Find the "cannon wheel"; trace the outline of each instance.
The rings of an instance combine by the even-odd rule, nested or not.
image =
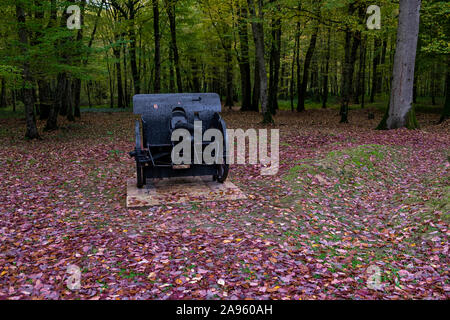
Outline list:
[[[137,158],[136,157],[137,179],[137,188],[141,189],[145,183],[145,180],[143,166],[139,163]],[[136,151],[140,153],[141,147],[141,141],[140,126],[140,122],[136,120],[135,125],[136,147]]]
[[[142,166],[139,164],[137,164],[137,186],[140,190],[144,185],[144,175]]]
[[[225,122],[221,119],[220,118],[219,126],[223,134],[224,138],[224,144],[223,148],[224,148],[223,152],[224,156],[224,163],[222,164],[217,165],[218,175],[213,177],[213,181],[217,181],[220,183],[224,183],[226,180],[228,176],[229,172],[229,165],[227,162],[227,148],[228,144],[226,126]]]
[[[216,178],[216,180],[220,183],[224,183],[226,180],[228,176],[229,170],[229,165],[227,164],[220,164],[222,165],[218,165],[218,174]]]

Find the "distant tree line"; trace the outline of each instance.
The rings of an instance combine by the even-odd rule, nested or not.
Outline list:
[[[227,107],[239,105],[242,111],[260,111],[264,122],[271,122],[279,107],[279,100],[290,101],[291,111],[303,112],[308,101],[318,102],[326,109],[330,95],[340,100],[340,122],[348,122],[349,105],[358,105],[362,108],[380,96],[390,97],[390,106],[403,99],[391,93],[410,84],[400,83],[396,73],[402,56],[415,66],[410,70],[413,102],[419,96],[428,96],[434,106],[438,97],[446,97],[441,122],[449,117],[449,23],[448,14],[450,5],[445,1],[423,0],[399,1],[383,0],[376,3],[381,9],[381,30],[369,30],[366,25],[368,7],[374,3],[368,0],[154,0],[150,1],[128,0],[50,0],[46,1],[24,0],[0,1],[0,107],[11,107],[15,110],[19,103],[24,106],[27,123],[27,138],[39,137],[35,116],[46,121],[45,130],[57,130],[59,115],[72,121],[81,116],[81,105],[107,105],[112,108],[129,108],[134,94],[141,93],[194,92],[217,92],[222,96]],[[393,120],[393,109],[389,107],[381,128],[416,127],[413,109],[407,111],[409,121]],[[79,5],[82,28],[72,30],[66,27],[71,14],[66,10],[71,5]],[[416,44],[410,36],[403,37],[401,31],[404,24],[417,31]],[[417,12],[417,16],[411,15],[401,15],[406,12]]]

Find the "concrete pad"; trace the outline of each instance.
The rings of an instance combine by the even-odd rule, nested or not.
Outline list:
[[[184,204],[192,202],[218,201],[241,200],[247,198],[245,194],[235,185],[229,180],[222,184],[217,182],[213,182],[210,176],[203,177],[183,177],[159,179],[148,179],[145,187],[139,190],[136,185],[136,179],[129,179],[127,182],[127,208],[136,208],[169,204]]]

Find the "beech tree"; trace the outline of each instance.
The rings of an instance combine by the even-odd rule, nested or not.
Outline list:
[[[271,111],[269,110],[268,99],[268,82],[267,77],[265,57],[264,46],[264,38],[263,19],[264,17],[262,0],[258,0],[258,12],[256,11],[255,4],[253,0],[247,0],[251,17],[252,17],[252,27],[256,53],[255,53],[258,66],[259,81],[260,85],[260,89],[261,111],[263,115],[263,123],[272,123],[273,121]]]
[[[394,61],[392,85],[388,114],[386,121],[386,129],[392,129],[405,127],[413,129],[419,127],[412,107],[415,64],[419,29],[421,0],[400,0],[400,7],[399,20],[397,34],[397,43]]]

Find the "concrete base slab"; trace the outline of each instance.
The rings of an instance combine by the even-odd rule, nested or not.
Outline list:
[[[222,184],[217,182],[213,182],[210,176],[203,177],[186,177],[159,179],[148,179],[145,187],[139,190],[136,185],[136,179],[129,179],[127,182],[127,208],[136,208],[169,204],[184,204],[192,202],[217,201],[238,200],[247,199],[246,195],[235,185],[229,180]]]

